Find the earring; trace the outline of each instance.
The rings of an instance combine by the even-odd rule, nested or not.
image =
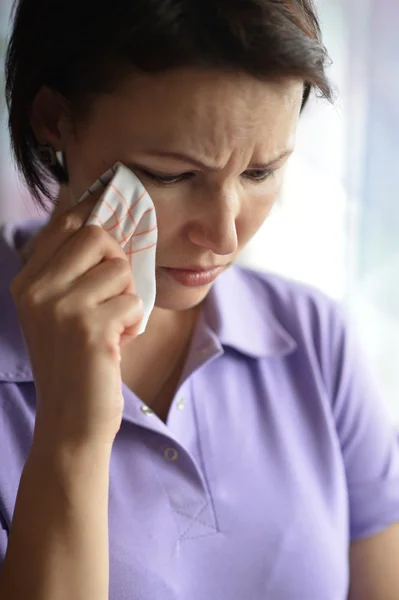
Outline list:
[[[37,148],[37,152],[41,161],[45,166],[50,167],[54,167],[58,164],[57,157],[56,153],[53,147],[49,145],[39,145]]]

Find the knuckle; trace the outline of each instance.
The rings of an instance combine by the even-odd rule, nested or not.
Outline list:
[[[140,322],[143,315],[143,302],[137,295],[129,294],[124,294],[119,297],[117,305],[115,305],[115,311],[108,324],[109,330],[111,332],[120,327],[121,320],[124,322],[128,321],[132,325]]]
[[[142,314],[144,311],[144,304],[142,298],[137,295],[130,294],[126,294],[128,301],[128,307],[132,312]]]
[[[82,225],[82,219],[77,214],[71,213],[61,215],[57,221],[57,228],[60,233],[69,234],[76,232]]]
[[[131,268],[127,260],[121,257],[117,257],[112,260],[114,266],[122,276],[123,275],[129,276],[133,274],[132,273]]]
[[[91,241],[94,243],[104,240],[106,232],[100,227],[96,225],[88,225],[84,227],[83,234],[85,236]]]
[[[144,304],[143,300],[140,296],[136,295],[133,296],[134,300],[135,306],[141,310],[145,309],[144,308]]]
[[[87,225],[81,229],[81,235],[85,238],[86,244],[94,246],[100,246],[104,249],[111,250],[112,260],[114,262],[120,259],[124,262],[128,263],[126,255],[117,240],[112,237],[112,235],[101,227],[96,225]]]
[[[44,300],[44,287],[38,282],[34,282],[36,283],[31,284],[27,290],[22,294],[21,299],[21,303],[24,308],[28,310],[33,310],[39,308],[42,304]]]

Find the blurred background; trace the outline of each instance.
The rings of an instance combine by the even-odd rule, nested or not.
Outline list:
[[[242,256],[242,262],[255,268],[273,271],[317,286],[330,296],[346,304],[355,321],[372,369],[379,379],[391,417],[399,426],[399,186],[396,179],[399,169],[399,35],[399,3],[391,0],[318,0],[325,42],[334,63],[329,72],[338,96],[333,106],[314,97],[302,116],[296,153],[291,160],[283,193],[273,213]],[[12,0],[0,0],[0,222],[40,215],[17,176],[10,155],[3,90],[4,80],[4,54]]]

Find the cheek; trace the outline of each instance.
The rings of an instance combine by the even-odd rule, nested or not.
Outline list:
[[[155,207],[158,230],[158,245],[163,245],[163,242],[169,240],[174,237],[179,227],[179,224],[174,212],[168,203],[164,202],[160,202],[158,198],[154,198],[155,195],[150,193],[152,199]]]
[[[185,223],[191,218],[190,203],[191,200],[189,191],[177,188],[166,189],[156,188],[143,181],[143,183],[152,199],[155,207],[158,226],[158,238],[160,245],[164,240],[167,244],[171,239],[175,239],[184,228]]]
[[[106,145],[96,144],[89,135],[83,139],[70,138],[66,151],[69,180],[69,187],[73,196],[79,199],[85,191],[120,158],[118,156],[108,155]]]
[[[158,225],[158,247],[162,249],[176,244],[177,240],[185,240],[186,224],[196,219],[206,221],[203,210],[197,210],[205,191],[197,198],[198,191],[191,191],[185,187],[180,188],[166,189],[155,188],[143,182],[155,205]],[[266,184],[251,188],[241,192],[236,215],[236,228],[239,246],[244,246],[255,234],[265,221],[272,209],[281,189],[282,181],[282,174],[277,176]]]

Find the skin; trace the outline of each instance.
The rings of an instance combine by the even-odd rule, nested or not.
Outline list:
[[[60,192],[53,219],[68,210],[95,180],[118,160],[130,167],[141,179],[155,203],[159,230],[156,264],[157,295],[156,304],[145,333],[122,349],[122,376],[125,383],[132,389],[165,420],[184,362],[186,350],[197,315],[197,309],[212,287],[188,288],[177,283],[167,275],[163,267],[185,268],[194,265],[205,267],[221,266],[228,268],[267,218],[280,191],[288,158],[294,147],[304,82],[296,80],[264,83],[244,74],[184,69],[154,76],[137,75],[123,82],[114,93],[98,97],[84,120],[77,120],[59,100],[45,90],[38,96],[33,113],[32,125],[38,140],[64,152],[67,160],[70,184]],[[144,375],[155,361],[159,367],[150,382]],[[177,179],[175,183],[167,184],[154,178],[154,174]],[[176,158],[177,153],[191,158]]]
[[[56,146],[65,151],[70,178],[69,195],[61,198],[57,214],[73,204],[98,176],[118,160],[132,168],[141,179],[154,200],[159,227],[159,238],[157,252],[157,308],[172,311],[187,310],[199,304],[209,292],[209,285],[201,289],[183,288],[164,274],[162,267],[182,268],[192,264],[205,266],[230,265],[263,223],[270,211],[281,187],[286,159],[279,160],[272,168],[276,175],[260,183],[250,179],[250,170],[258,163],[268,163],[286,150],[293,151],[301,101],[303,84],[298,81],[286,81],[276,84],[260,82],[248,76],[204,71],[181,70],[153,77],[137,76],[123,84],[116,93],[98,98],[88,120],[71,128],[67,113],[58,126],[59,136]],[[193,173],[184,180],[168,186],[154,181],[145,171],[167,175]],[[185,154],[205,163],[210,168],[202,168],[187,160],[180,160],[172,156],[172,152]]]
[[[301,103],[302,83],[298,81],[261,82],[242,74],[182,70],[150,77],[136,76],[122,83],[113,94],[97,97],[87,117],[83,122],[75,120],[63,102],[44,88],[37,96],[32,113],[32,126],[38,141],[66,153],[71,183],[62,189],[47,232],[29,261],[26,273],[14,288],[14,298],[21,300],[30,288],[34,270],[44,288],[54,287],[55,271],[49,273],[49,262],[58,267],[65,265],[61,287],[76,307],[64,278],[73,270],[84,273],[83,260],[118,260],[118,275],[113,262],[113,298],[127,290],[132,300],[113,319],[122,334],[124,327],[131,329],[130,341],[122,347],[121,373],[106,359],[99,356],[90,386],[73,394],[76,398],[64,398],[64,408],[84,412],[72,413],[71,424],[94,416],[97,429],[99,398],[111,374],[123,378],[142,399],[156,402],[161,390],[169,386],[166,403],[172,393],[199,307],[211,288],[183,288],[164,274],[163,267],[231,265],[268,216],[281,188],[287,156],[267,168],[275,174],[258,183],[253,176],[259,177],[259,163],[270,163],[281,153],[293,150]],[[107,507],[109,464],[112,442],[101,442],[86,430],[78,442],[66,444],[54,430],[60,411],[52,421],[42,417],[50,412],[55,398],[61,403],[63,388],[55,395],[53,383],[40,399],[45,407],[21,481],[6,560],[0,578],[0,597],[38,600],[93,597],[104,600],[108,597],[108,552]],[[133,334],[140,312],[134,297],[134,286],[117,246],[104,234],[79,232],[91,206],[78,208],[72,220],[57,230],[57,218],[67,213],[93,181],[119,159],[134,170],[143,182],[155,202],[159,228],[157,259],[157,302],[145,334],[138,338]],[[398,526],[392,526],[381,534],[352,544],[350,551],[350,600],[396,600],[399,596],[399,579],[396,563],[399,552]],[[46,303],[31,303],[25,319],[25,335],[37,320],[31,314],[41,315],[43,326],[26,336],[39,365],[49,364],[42,358],[46,324],[51,316],[48,306],[60,306],[54,298]],[[155,181],[147,172],[169,175],[191,174],[171,185]],[[156,361],[159,373],[151,388],[139,375]],[[77,355],[85,345],[74,335],[75,352],[68,357],[78,369],[83,360]],[[97,286],[111,286],[110,274],[96,265]],[[58,346],[58,365],[67,369],[68,362],[63,343]],[[190,159],[177,159],[172,153],[185,153],[209,166],[201,168]],[[108,411],[109,390],[104,390],[102,411]],[[85,314],[78,317],[94,328],[95,320]],[[59,329],[71,344],[71,327]],[[94,299],[88,315],[102,310]],[[62,257],[59,240],[62,234],[67,250]],[[92,270],[92,295],[97,294]],[[98,372],[107,374],[99,386]],[[98,351],[101,335],[91,352]],[[54,336],[47,346],[55,348]],[[88,409],[88,392],[93,403]],[[165,407],[164,397],[159,415]],[[87,258],[81,255],[86,247]]]

